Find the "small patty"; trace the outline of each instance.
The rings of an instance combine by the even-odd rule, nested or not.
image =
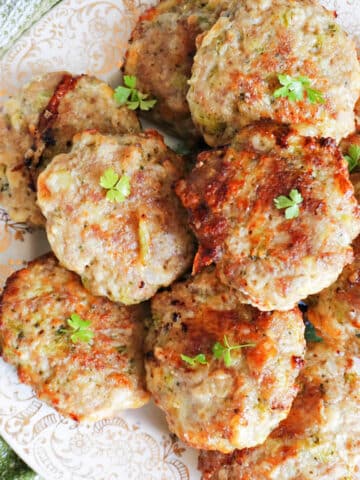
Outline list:
[[[309,319],[327,341],[332,341],[339,345],[346,345],[350,340],[351,344],[356,335],[360,336],[360,236],[353,242],[354,256],[354,260],[350,265],[346,266],[340,276],[335,283],[315,296],[309,299],[308,315]],[[359,355],[360,353],[360,339],[359,337]]]
[[[217,146],[229,143],[239,129],[259,119],[271,119],[279,122],[292,124],[301,135],[331,137],[339,140],[354,130],[354,106],[360,94],[360,66],[357,58],[355,44],[335,22],[334,13],[326,11],[322,6],[311,0],[245,0],[237,3],[231,15],[222,16],[203,37],[194,59],[189,91],[187,97],[193,120],[210,146]],[[274,98],[274,91],[281,87],[277,74],[289,75],[294,78],[307,77],[310,81],[310,88],[320,91],[325,99],[324,103],[310,103],[306,93],[301,101],[291,101],[287,98]]]
[[[227,0],[163,0],[156,6],[149,9],[141,15],[132,34],[124,68],[125,75],[136,75],[138,89],[149,94],[157,99],[155,107],[146,115],[158,123],[170,128],[174,133],[188,139],[199,136],[192,122],[186,97],[193,59],[196,49],[196,37],[213,25],[226,5]]]
[[[36,204],[36,182],[39,174],[56,154],[68,152],[71,148],[73,135],[83,130],[95,128],[102,133],[117,134],[139,131],[140,127],[135,113],[124,107],[119,107],[113,98],[114,91],[105,83],[88,75],[74,76],[65,72],[53,72],[40,77],[25,85],[18,95],[8,100],[4,107],[4,116],[0,123],[0,184],[7,185],[6,192],[0,192],[0,201],[8,210],[11,217],[15,220],[40,225],[44,224],[44,220]]]
[[[360,212],[348,174],[347,164],[333,140],[298,137],[289,127],[264,121],[245,128],[235,138],[231,147],[200,154],[197,164],[187,180],[179,181],[177,191],[185,207],[189,210],[191,224],[200,244],[194,265],[194,272],[214,262],[221,281],[237,290],[239,299],[262,310],[286,310],[291,308],[300,300],[323,289],[335,281],[345,265],[351,262],[352,256],[351,242],[360,232]],[[275,200],[280,196],[289,197],[291,190],[296,190],[302,197],[297,217],[286,219],[286,208],[276,209]]]
[[[29,170],[24,167],[24,154],[31,146],[31,139],[29,135],[22,135],[15,131],[12,127],[8,117],[0,112],[0,205],[5,207],[9,215],[14,222],[27,222],[33,225],[39,226],[43,225],[45,220],[36,204],[36,194],[31,176]]]
[[[309,344],[305,358],[305,366],[300,375],[301,390],[294,402],[289,415],[261,446],[236,452],[228,456],[215,452],[201,452],[199,459],[199,467],[203,474],[201,480],[333,480],[358,479],[360,475],[360,376],[359,364],[360,339],[354,337],[346,348],[326,342]]]
[[[148,311],[144,306],[125,307],[115,304],[102,297],[94,297],[84,289],[78,276],[60,266],[53,255],[49,254],[32,262],[25,268],[13,274],[7,281],[0,303],[0,342],[3,359],[16,367],[21,381],[30,385],[35,391],[37,396],[51,405],[63,414],[77,420],[96,420],[117,414],[120,410],[140,407],[148,401],[150,395],[145,391],[142,351],[143,323]],[[91,323],[89,327],[94,336],[89,342],[73,341],[71,337],[75,330],[70,327],[68,320],[74,313]]]
[[[193,258],[193,240],[187,224],[186,214],[173,190],[173,184],[185,173],[182,159],[166,147],[161,136],[155,130],[135,135],[105,136],[93,131],[76,135],[71,153],[57,156],[40,176],[38,183],[38,203],[47,220],[46,227],[49,242],[55,254],[65,267],[81,275],[84,284],[94,295],[103,295],[113,300],[126,304],[138,303],[152,297],[159,287],[168,285],[189,268]],[[111,201],[108,197],[108,191],[100,185],[101,178],[109,168],[125,183],[125,195],[121,201]]]
[[[153,395],[156,403],[165,411],[170,430],[191,447],[230,452],[236,448],[252,447],[263,442],[269,434],[287,415],[297,391],[295,381],[303,362],[305,342],[302,316],[297,308],[287,312],[260,312],[254,308],[237,302],[232,292],[221,285],[212,271],[205,271],[185,282],[172,285],[171,290],[156,294],[152,301],[153,322],[146,340],[145,349],[147,386]],[[230,364],[225,364],[224,357],[216,358],[212,350],[218,341],[221,345],[250,345],[230,350]],[[206,364],[197,363],[193,366],[182,359],[181,354],[193,358],[200,354],[205,355]]]

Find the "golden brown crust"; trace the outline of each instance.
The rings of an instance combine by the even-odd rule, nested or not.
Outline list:
[[[143,112],[146,116],[178,135],[192,141],[199,136],[192,122],[186,98],[188,88],[187,81],[190,77],[194,54],[196,50],[195,41],[197,36],[212,25],[220,14],[223,4],[225,9],[226,1],[166,0],[160,2],[156,7],[152,7],[141,15],[135,28],[132,33],[124,67],[125,75],[136,75],[138,88],[156,98],[157,102],[154,108],[149,112]]]
[[[22,134],[15,131],[12,126],[8,116],[0,112],[0,203],[7,211],[12,220],[16,222],[26,222],[36,226],[42,226],[44,223],[44,218],[36,204],[36,194],[31,176],[29,170],[24,167],[24,159],[26,151],[30,148],[32,141],[30,135]]]
[[[91,128],[96,128],[103,133],[117,133],[138,132],[140,128],[136,115],[125,107],[119,107],[113,97],[114,92],[107,84],[88,75],[74,76],[66,72],[53,72],[35,79],[24,87],[17,96],[9,99],[4,106],[4,116],[0,120],[0,201],[7,209],[12,219],[37,225],[44,225],[44,219],[36,203],[36,189],[37,177],[56,154],[70,151],[72,139],[77,132]]]
[[[177,186],[177,192],[190,215],[190,222],[200,244],[194,265],[194,273],[214,261],[222,281],[239,291],[240,298],[263,310],[288,309],[311,292],[324,288],[337,278],[343,266],[352,260],[350,242],[358,234],[360,227],[360,213],[349,177],[346,163],[333,140],[299,137],[286,126],[263,121],[244,129],[239,133],[230,147],[203,153],[199,155],[197,164],[187,180],[180,181]],[[299,214],[296,218],[286,219],[284,209],[277,209],[274,203],[275,199],[282,195],[288,196],[293,188],[302,195],[303,200],[299,207]]]
[[[216,452],[202,452],[198,460],[203,480],[330,480],[358,479],[360,474],[359,466],[360,430],[359,424],[360,412],[360,400],[359,396],[360,378],[356,364],[359,360],[359,353],[352,348],[348,351],[331,343],[309,344],[305,359],[305,366],[300,375],[301,389],[291,408],[289,415],[261,446],[251,449],[237,450],[231,455],[226,456]],[[352,346],[359,340],[352,338]]]
[[[267,118],[283,123],[292,124],[302,135],[341,138],[349,134],[354,128],[354,105],[360,93],[360,66],[357,58],[355,44],[335,22],[334,14],[325,10],[320,4],[311,0],[274,0],[267,2],[260,0],[246,0],[235,3],[230,15],[222,16],[203,37],[194,59],[189,91],[187,97],[194,122],[203,134],[207,143],[213,147],[229,143],[238,130],[257,120]],[[325,101],[311,103],[304,94],[303,100],[291,101],[287,98],[275,98],[273,94],[280,86],[277,74],[286,74],[296,78],[300,76],[308,77],[312,88],[322,92]]]
[[[304,343],[302,318],[298,309],[287,312],[262,312],[237,302],[233,292],[220,284],[213,271],[205,271],[186,282],[176,284],[168,291],[157,294],[152,301],[153,322],[146,340],[146,358],[147,384],[157,404],[165,411],[170,429],[184,441],[194,447],[228,452],[236,448],[242,448],[263,442],[268,434],[287,414],[297,390],[295,380],[303,362]],[[216,359],[212,350],[217,341],[223,345],[225,335],[230,345],[251,345],[231,352],[231,363],[228,367],[222,359]],[[193,357],[199,354],[205,354],[207,364],[191,366],[182,359],[181,354]]]
[[[84,130],[95,129],[101,133],[108,134],[135,133],[141,129],[136,114],[125,107],[119,107],[113,98],[114,92],[107,84],[89,75],[74,76],[66,72],[61,78],[44,110],[40,112],[37,124],[34,128],[29,128],[34,139],[33,154],[27,160],[35,186],[39,175],[55,155],[68,152],[71,148],[74,135]]]
[[[320,333],[326,340],[344,348],[349,344],[354,346],[354,340],[360,333],[360,236],[353,241],[354,257],[353,262],[345,267],[341,274],[335,283],[315,296],[308,299],[309,308],[307,313],[310,321],[318,329]],[[360,355],[360,338],[358,344],[358,352]]]
[[[93,294],[102,295],[125,304],[134,304],[151,298],[160,287],[169,285],[189,268],[192,262],[194,246],[192,236],[187,224],[186,212],[173,191],[173,185],[184,173],[184,161],[168,148],[159,133],[152,130],[140,134],[116,136],[102,135],[95,131],[86,131],[74,137],[74,144],[70,153],[57,156],[40,176],[38,183],[38,202],[47,220],[47,235],[54,252],[63,265],[81,275],[84,284]],[[118,176],[127,178],[129,191],[123,201],[110,201],[107,196],[107,190],[100,185],[101,178],[107,169],[112,169]]]
[[[52,253],[28,263],[26,268],[16,272],[8,279],[0,300],[0,342],[3,358],[17,368],[20,380],[32,386],[40,398],[49,403],[62,413],[77,420],[96,419],[111,415],[122,409],[141,406],[149,399],[144,387],[144,375],[142,361],[142,320],[148,314],[145,306],[127,307],[117,305],[102,297],[94,297],[84,289],[78,276],[60,266]],[[70,339],[72,331],[66,320],[75,312],[84,320],[89,320],[94,337],[89,343],[75,342]]]

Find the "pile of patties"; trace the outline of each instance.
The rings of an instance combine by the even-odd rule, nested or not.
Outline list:
[[[336,24],[334,15],[312,0],[166,0],[142,14],[133,32],[123,68],[124,84],[114,92],[107,84],[87,75],[74,76],[65,72],[50,73],[30,83],[4,105],[0,119],[0,200],[13,220],[44,227],[53,253],[37,259],[8,279],[0,303],[0,344],[3,358],[17,368],[21,380],[31,385],[39,397],[76,420],[93,420],[116,414],[123,409],[140,407],[152,397],[166,415],[170,430],[188,445],[203,450],[198,461],[204,480],[349,480],[360,478],[360,151],[359,119],[360,66],[353,41]],[[193,152],[200,152],[196,161],[173,152],[156,130],[142,131],[134,110],[183,139]]]

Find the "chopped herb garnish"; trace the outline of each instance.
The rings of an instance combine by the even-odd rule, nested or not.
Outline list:
[[[216,359],[223,359],[226,367],[230,367],[233,362],[231,356],[231,351],[247,347],[253,347],[257,344],[253,343],[250,343],[238,345],[230,345],[225,334],[223,341],[224,345],[219,342],[216,342],[213,347],[212,351]]]
[[[196,366],[196,364],[206,365],[207,363],[206,356],[203,354],[201,353],[193,357],[186,356],[188,355],[181,354],[181,358],[184,362],[189,364],[191,366]]]
[[[360,166],[360,146],[355,144],[352,144],[348,149],[348,154],[344,156],[348,163],[348,167],[350,173],[351,172]]]
[[[112,168],[108,168],[100,178],[100,186],[107,190],[106,198],[113,202],[123,202],[129,196],[131,191],[130,182],[130,178],[126,175],[119,176]]]
[[[314,342],[319,343],[323,342],[323,338],[317,335],[315,327],[307,320],[306,319],[305,326],[305,337],[306,341],[310,342]]]
[[[277,209],[285,209],[285,218],[290,219],[298,217],[299,213],[299,206],[303,201],[303,197],[297,189],[292,189],[288,197],[282,195],[273,200]]]
[[[78,314],[74,313],[67,320],[68,325],[73,329],[73,333],[70,337],[73,343],[81,342],[88,343],[94,338],[94,333],[89,327],[91,322],[87,320],[83,320]]]
[[[119,105],[126,105],[129,109],[134,110],[138,109],[142,110],[147,111],[153,108],[156,103],[157,99],[148,99],[149,94],[145,94],[136,89],[137,80],[135,76],[129,76],[125,75],[123,78],[124,86],[120,86],[115,89],[114,97],[116,101]]]
[[[285,74],[278,74],[277,76],[280,83],[283,86],[277,89],[272,95],[276,98],[283,97],[287,98],[291,101],[299,101],[303,100],[304,96],[304,92],[306,92],[308,101],[313,104],[318,103],[325,104],[325,100],[323,94],[319,91],[311,88],[311,81],[308,77],[304,76],[299,76],[295,78],[289,75]]]

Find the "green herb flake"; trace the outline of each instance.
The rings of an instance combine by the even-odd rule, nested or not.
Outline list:
[[[195,366],[198,364],[205,365],[208,363],[204,354],[201,353],[193,357],[190,357],[186,355],[182,354],[180,356],[183,361],[191,366]]]
[[[299,216],[299,205],[303,202],[303,198],[300,192],[296,189],[292,189],[288,197],[281,195],[274,199],[274,202],[277,209],[285,209],[285,218],[290,219],[295,218]]]
[[[223,339],[223,345],[219,342],[215,343],[212,350],[213,354],[216,359],[223,359],[224,363],[226,367],[230,367],[232,365],[233,361],[231,357],[231,351],[247,347],[255,347],[256,343],[251,343],[236,345],[230,345],[226,334]]]
[[[120,203],[125,201],[125,199],[131,194],[130,178],[126,175],[119,176],[112,168],[108,168],[103,174],[100,178],[100,182],[99,183],[101,187],[107,190],[106,198],[111,201]]]
[[[360,166],[360,146],[352,143],[348,149],[348,154],[344,156],[348,163],[348,167],[350,173]]]
[[[140,110],[147,111],[153,108],[156,103],[157,99],[149,99],[149,94],[145,94],[136,89],[137,80],[136,76],[132,76],[124,75],[123,80],[124,86],[120,86],[115,89],[114,98],[117,103],[121,106],[126,105],[130,110],[135,110],[139,108]]]
[[[274,98],[278,98],[283,97],[295,102],[303,100],[305,91],[308,101],[313,104],[317,103],[321,104],[326,103],[323,94],[319,91],[311,88],[311,81],[308,77],[304,76],[299,76],[295,78],[289,75],[285,74],[279,74],[277,75],[279,82],[283,86],[275,90],[273,94]]]
[[[305,323],[305,338],[307,342],[312,342],[319,343],[323,342],[323,338],[317,335],[315,327],[307,320]]]
[[[78,314],[74,313],[67,319],[67,324],[72,328],[73,332],[70,338],[73,343],[81,342],[88,343],[94,338],[94,333],[89,327],[91,322],[87,320],[83,320]]]

